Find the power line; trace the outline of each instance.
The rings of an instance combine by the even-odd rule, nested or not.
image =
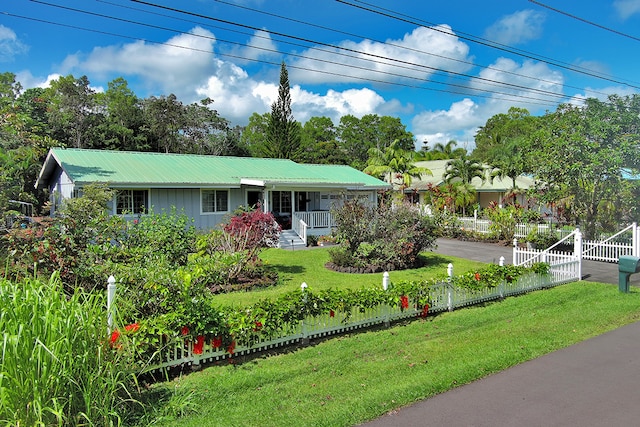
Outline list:
[[[409,47],[375,39],[370,37],[340,30],[313,23],[300,20],[277,14],[222,0],[214,0],[217,2],[233,7],[273,17],[292,22],[298,23],[316,28],[330,31],[335,33],[358,38],[371,40],[375,42],[390,46],[447,60],[499,72],[506,74],[529,79],[544,83],[557,84],[557,82],[526,75],[486,65],[479,64],[472,62],[446,56]],[[581,90],[585,88],[565,84],[563,86],[574,89]],[[596,91],[592,92],[602,95],[608,95],[605,93]],[[449,71],[444,70],[443,73],[449,73]]]
[[[212,54],[211,50],[199,49],[170,43],[157,41],[110,32],[51,21],[26,16],[3,12],[7,16],[28,20],[41,23],[111,36],[135,40],[142,40],[148,43],[166,46],[203,53]],[[348,76],[350,79],[380,84],[445,93],[467,96],[476,96],[481,98],[491,98],[488,96],[481,93],[473,93],[431,88],[421,86],[375,79],[370,77],[366,78],[355,76]],[[541,99],[531,97],[527,97],[520,94],[512,94],[489,91],[485,92],[496,94],[503,94],[509,98],[505,98],[497,96],[490,97],[493,99],[500,99],[515,102],[523,98],[527,98],[533,100],[529,104],[544,105],[556,105]],[[280,66],[280,62],[269,61],[218,52],[217,55],[225,57],[244,60],[276,66]],[[321,71],[311,68],[290,65],[289,68],[296,69],[303,71],[330,75],[345,78],[344,73]],[[198,35],[191,34],[193,37]]]
[[[344,50],[361,55],[373,56],[377,60],[367,60],[375,63],[402,68],[412,71],[420,71],[413,67],[424,68],[437,72],[442,70],[437,68],[395,59],[379,55],[375,55],[364,52],[306,39],[300,40]],[[40,0],[31,0],[32,2],[69,11],[148,27],[176,33],[187,34],[179,30],[131,20],[50,3]],[[334,61],[294,54],[287,55],[340,66],[401,78],[413,79],[420,81],[468,89],[464,86],[450,83],[446,83],[377,70],[357,66],[353,64],[344,64]],[[565,98],[565,95],[550,91],[509,83],[453,72],[448,73],[481,81],[490,86],[504,86],[557,98]],[[485,89],[485,91],[505,96],[533,100],[535,104],[541,101],[548,105],[551,101],[520,94],[519,95],[489,90]],[[338,53],[304,45],[300,45],[307,48],[348,57],[359,60],[365,60],[360,57],[342,53]],[[236,42],[202,35],[189,33],[191,36],[210,39],[231,44],[241,44]],[[248,27],[255,31],[260,29],[242,24],[232,23],[242,27]],[[283,52],[257,47],[253,48],[278,53]],[[388,61],[396,61],[397,65],[379,61],[381,59]],[[470,96],[478,96],[477,89],[472,93],[465,93]],[[346,77],[342,74],[323,72],[326,74]],[[283,36],[296,39],[296,37],[280,33],[275,33]],[[216,21],[230,22],[228,21],[208,17]],[[158,7],[164,9],[163,5]],[[347,77],[356,78],[353,76],[346,76]],[[379,79],[374,81],[380,83]],[[187,14],[191,12],[182,12]],[[459,94],[461,92],[452,92]]]
[[[602,25],[585,19],[572,14],[550,6],[534,0],[529,0],[530,2],[540,6],[571,18],[613,33],[636,41],[640,41],[640,38],[634,36]]]
[[[563,69],[626,86],[636,89],[640,89],[640,87],[628,82],[622,81],[611,76],[599,74],[592,70],[581,67],[566,65],[563,62],[535,55],[535,54],[483,39],[472,36],[466,36],[461,32],[457,32],[455,36],[462,39],[478,44],[530,59],[546,63]],[[352,0],[372,7],[368,7],[360,5],[343,0],[335,0],[338,2],[356,8],[403,22],[413,25],[424,26],[421,22],[417,22],[414,18],[361,1],[357,0]],[[431,23],[427,23],[430,25],[428,29],[452,36],[453,34],[438,27]]]
[[[321,42],[297,36],[288,35],[283,33],[234,22],[197,13],[152,3],[141,0],[131,0],[131,1],[149,6],[200,18],[221,22],[246,28],[256,31],[262,31],[297,40],[333,48],[374,58],[373,62],[386,65],[392,65],[385,62],[380,62],[381,59],[386,61],[428,69],[434,71],[440,71],[455,75],[477,80],[493,84],[498,84],[502,85],[553,96],[561,98],[565,98],[565,94],[561,94],[511,83],[503,82],[451,71],[444,70],[422,64],[418,64],[398,59],[356,50],[328,43]]]

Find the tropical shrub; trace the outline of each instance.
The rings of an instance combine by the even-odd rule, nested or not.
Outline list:
[[[500,207],[496,204],[492,202],[490,206],[484,211],[491,222],[489,229],[493,237],[502,240],[511,240],[514,238],[516,229],[516,224],[520,221],[522,210],[521,206],[509,205],[504,207]]]
[[[420,252],[432,246],[437,236],[436,219],[422,214],[411,205],[401,203],[392,205],[384,203],[377,207],[372,207],[359,200],[347,200],[342,207],[333,211],[336,226],[335,235],[339,246],[330,250],[330,267],[350,271],[367,272],[386,271],[410,268],[418,265]]]

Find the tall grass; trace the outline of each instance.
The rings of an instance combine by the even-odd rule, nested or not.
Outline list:
[[[127,372],[123,357],[109,347],[109,337],[106,327],[106,313],[103,295],[77,292],[69,296],[64,294],[60,278],[54,274],[47,284],[31,278],[18,283],[0,279],[0,341],[2,357],[0,364],[0,425],[25,426],[76,425],[120,425],[134,402],[130,392],[135,383],[135,378]]]

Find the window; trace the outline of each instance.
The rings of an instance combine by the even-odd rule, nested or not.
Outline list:
[[[228,190],[202,190],[201,195],[202,213],[228,212]]]
[[[116,198],[117,198],[116,203],[117,208],[116,211],[117,214],[142,214],[148,206],[148,190],[118,190]]]

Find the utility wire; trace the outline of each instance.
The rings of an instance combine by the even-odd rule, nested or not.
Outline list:
[[[4,15],[36,22],[100,34],[134,40],[142,40],[148,43],[204,53],[209,54],[214,53],[210,50],[201,49],[163,42],[162,42],[105,31],[45,20],[11,13],[7,12],[3,12]],[[353,76],[346,76],[349,78],[355,80],[387,85],[445,93],[467,96],[476,96],[482,98],[498,99],[507,101],[516,102],[525,97],[520,94],[505,94],[507,98],[496,96],[491,96],[480,93],[473,93],[431,88],[403,83],[391,82],[383,80]],[[244,60],[276,66],[280,66],[280,62],[269,61],[218,52],[217,55],[225,57]],[[345,77],[344,73],[326,71],[320,71],[312,68],[290,65],[289,68],[304,71],[330,75],[343,78]],[[531,104],[547,106],[557,105],[541,99],[527,97],[533,100]],[[498,92],[484,91],[491,93],[496,93]]]
[[[602,75],[590,70],[580,67],[566,65],[560,61],[547,59],[528,52],[513,48],[493,42],[488,42],[483,39],[461,35],[459,35],[464,33],[456,33],[455,36],[468,41],[485,46],[501,50],[509,53],[549,64],[564,69],[599,79],[626,86],[636,89],[640,89],[640,86],[626,82],[610,76]],[[410,17],[383,8],[373,9],[375,8],[360,5],[343,0],[336,0],[337,2],[366,11],[393,19],[413,25],[424,26],[423,24]],[[442,29],[436,26],[426,27],[427,28],[451,36],[455,35],[450,32]],[[353,0],[363,4],[369,5],[371,4],[361,1]],[[370,5],[376,7],[375,5]]]
[[[572,14],[550,6],[534,0],[530,0],[528,1],[537,5],[574,19],[596,27],[613,33],[636,41],[640,41],[640,38],[620,31],[616,30],[594,22],[585,19]]]
[[[495,71],[506,74],[529,79],[543,83],[558,84],[558,82],[539,78],[501,69],[493,66],[480,64],[446,56],[409,47],[375,39],[370,37],[352,33],[320,25],[261,10],[222,0],[214,0],[217,2],[233,7],[277,18],[284,20],[301,24],[316,28],[325,30],[344,35],[361,39],[367,39],[385,45],[448,60],[454,62]],[[581,90],[585,88],[563,84],[564,87]],[[606,96],[607,94],[603,92],[593,91],[595,93]],[[140,8],[135,10],[143,11]]]
[[[199,34],[193,34],[174,29],[112,16],[69,7],[46,2],[41,0],[31,0],[32,2],[58,8],[65,10],[88,15],[162,30],[182,34],[188,34],[194,37],[203,38],[232,44],[241,45],[240,43]],[[446,83],[414,77],[372,69],[369,67],[360,67],[353,64],[343,64],[338,62],[295,54],[286,54],[289,56],[307,59],[369,72],[374,72],[400,78],[405,78],[446,85]],[[540,89],[509,83],[458,73],[453,73],[468,78],[474,78],[482,81],[490,86],[508,86],[524,90],[528,92],[532,92],[563,99],[566,95]],[[411,71],[420,71],[409,66],[424,68],[433,71],[442,71],[436,68],[404,61],[396,60],[400,65],[377,61],[371,61],[380,64],[404,68]],[[543,100],[523,95],[518,95],[494,91],[494,93],[509,96],[516,96],[537,101],[552,102],[549,100]],[[359,60],[365,61],[362,57],[341,53],[336,54]],[[253,48],[271,52],[280,53],[279,51],[253,46]],[[394,59],[378,55],[368,54],[377,58],[392,61]],[[311,47],[311,49],[319,50],[333,55],[337,52]],[[366,53],[351,49],[343,49],[352,52],[367,55]],[[448,83],[452,86],[466,88],[465,86]],[[313,42],[317,44],[322,44],[319,42]],[[334,74],[343,76],[345,74]],[[331,48],[336,46],[329,45]],[[252,29],[257,30],[254,26]]]
[[[457,72],[443,70],[425,65],[408,62],[398,59],[352,49],[337,45],[316,41],[301,37],[289,35],[282,33],[252,26],[233,22],[226,20],[166,6],[156,4],[141,0],[131,0],[131,1],[149,6],[200,18],[226,23],[257,31],[262,31],[293,39],[328,47],[374,58],[377,60],[391,61],[391,62],[423,68],[435,71],[441,71],[446,73],[495,84],[499,84],[529,91],[546,94],[562,98],[566,98],[566,95],[520,85],[488,79]],[[373,61],[380,64],[391,65],[385,62]]]

